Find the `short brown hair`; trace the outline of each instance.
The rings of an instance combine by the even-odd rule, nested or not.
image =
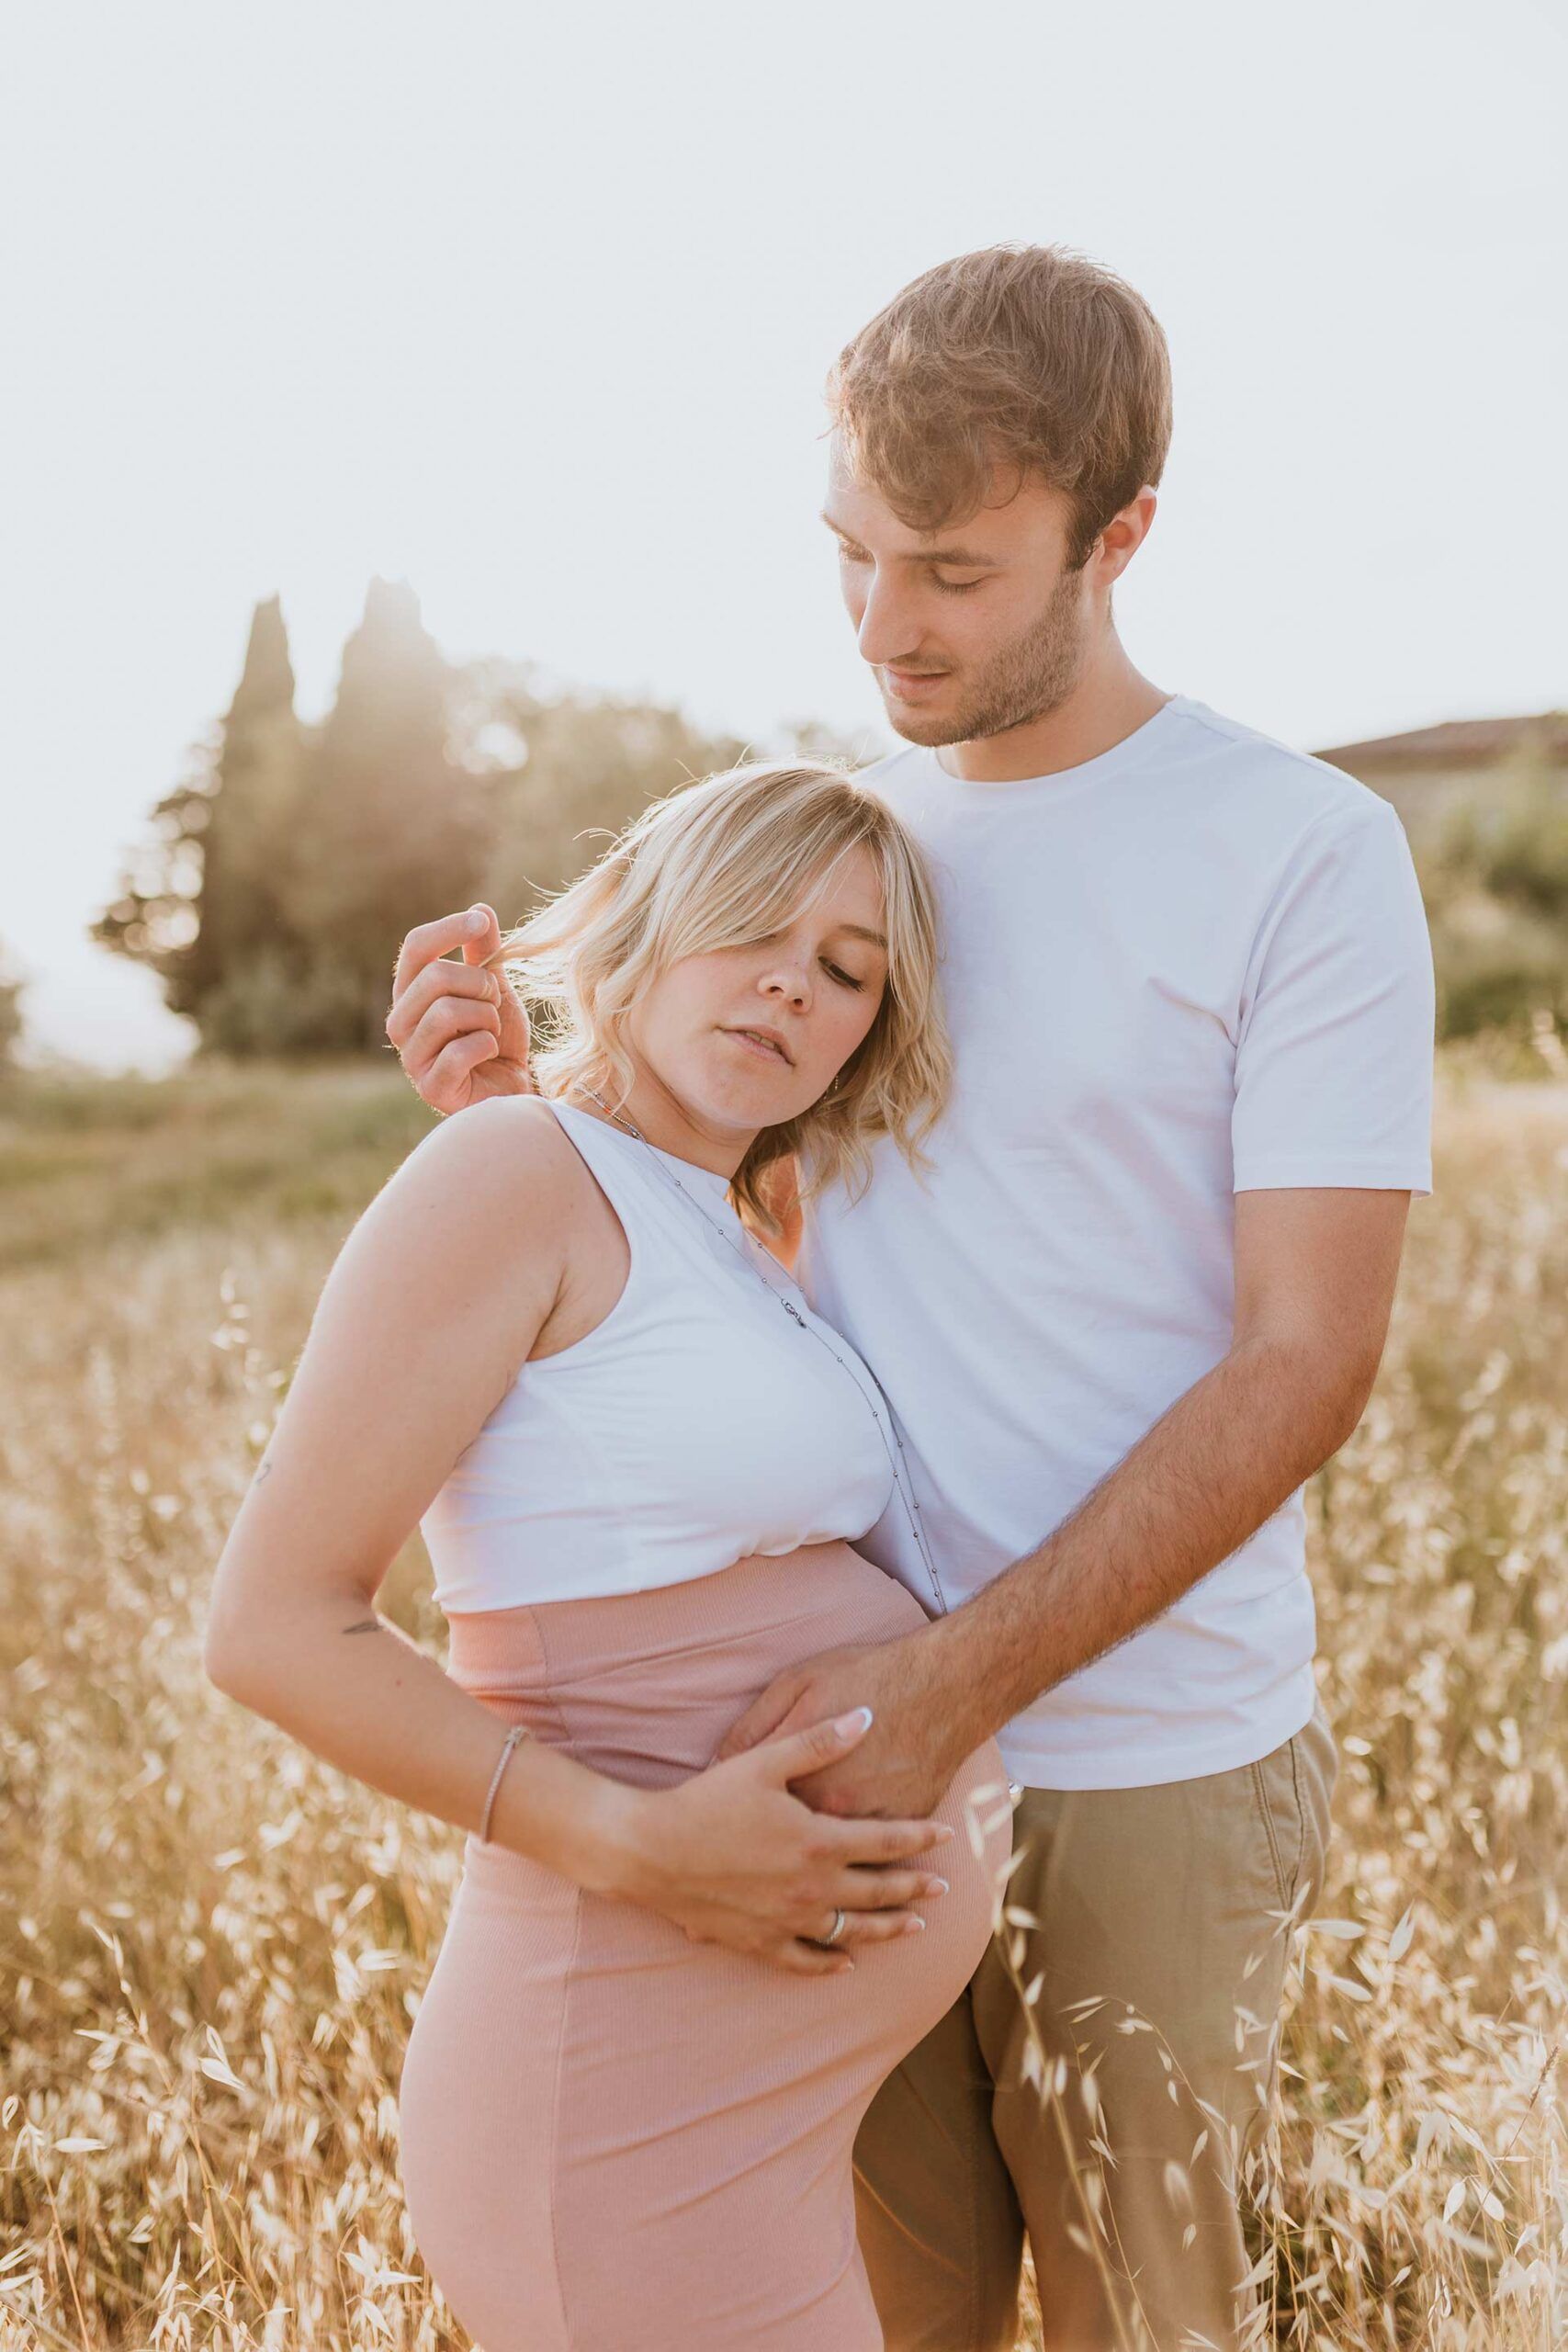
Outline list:
[[[1070,496],[1076,512],[1070,562],[1081,565],[1104,526],[1162,472],[1171,432],[1170,371],[1166,335],[1142,296],[1109,269],[1065,247],[1007,243],[976,251],[938,265],[908,285],[843,348],[829,379],[828,403],[857,470],[911,529],[930,530],[970,518],[983,503],[994,466],[1035,474]]]

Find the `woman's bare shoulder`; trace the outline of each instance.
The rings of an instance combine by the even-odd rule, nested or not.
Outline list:
[[[502,1185],[525,1176],[547,1182],[567,1180],[581,1161],[548,1102],[536,1094],[491,1098],[450,1115],[421,1141],[403,1166],[407,1169],[420,1162],[445,1179],[491,1186]]]
[[[500,1252],[513,1264],[521,1255],[547,1262],[560,1258],[591,1186],[585,1168],[547,1102],[536,1096],[491,1099],[453,1114],[420,1140],[375,1199],[361,1225],[380,1228],[378,1238],[392,1247],[412,1245],[455,1277]]]

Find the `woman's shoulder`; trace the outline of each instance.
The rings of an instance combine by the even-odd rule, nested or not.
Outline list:
[[[525,1173],[541,1179],[568,1174],[578,1159],[550,1103],[536,1093],[490,1098],[450,1115],[423,1138],[404,1166],[422,1161],[449,1175],[481,1184],[503,1183]]]
[[[536,1095],[489,1099],[450,1115],[418,1142],[372,1204],[382,1221],[418,1235],[423,1250],[454,1261],[493,1248],[502,1234],[512,1246],[534,1250],[541,1244],[563,1243],[581,1198],[586,1172],[548,1103]]]

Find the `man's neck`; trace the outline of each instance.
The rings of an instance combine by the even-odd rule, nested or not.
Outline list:
[[[979,782],[1008,782],[1060,773],[1111,751],[1143,726],[1172,697],[1136,672],[1113,631],[1109,631],[1069,695],[1052,710],[1003,733],[940,748],[935,754],[945,773],[958,779]]]

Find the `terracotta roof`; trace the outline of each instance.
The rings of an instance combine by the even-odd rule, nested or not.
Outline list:
[[[1535,748],[1555,761],[1568,762],[1568,712],[1557,711],[1531,717],[1451,721],[1393,736],[1338,746],[1320,752],[1317,756],[1359,776],[1364,769],[1433,768],[1464,769],[1492,764],[1512,752]]]

